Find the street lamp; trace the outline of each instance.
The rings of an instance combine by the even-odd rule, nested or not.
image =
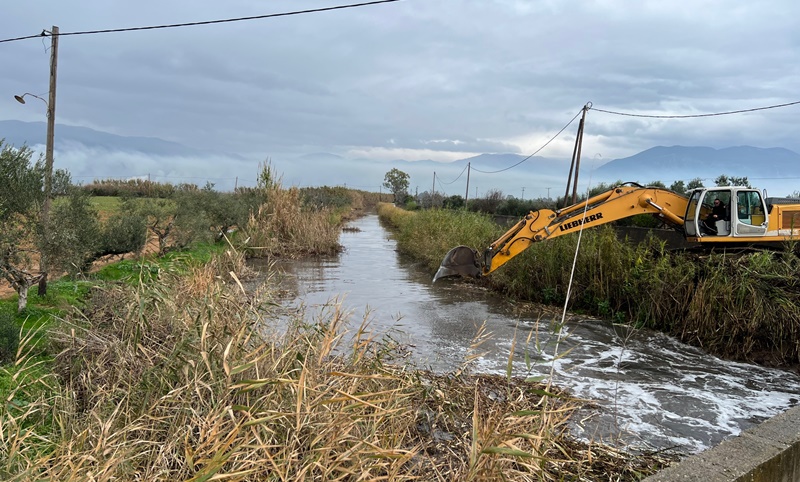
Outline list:
[[[54,139],[57,72],[57,57],[59,30],[58,26],[53,26],[50,32],[51,40],[51,51],[49,85],[49,101],[30,93],[13,96],[18,102],[25,104],[25,96],[35,97],[43,101],[47,107],[47,131],[44,182],[44,200],[41,212],[41,219],[44,244],[40,258],[39,270],[41,276],[38,287],[38,294],[42,296],[46,295],[48,268],[47,254],[49,250],[48,246],[49,230],[49,217],[52,192],[52,184]]]
[[[14,97],[18,102],[22,104],[26,104],[26,101],[24,99],[25,96],[30,96],[38,99],[45,103],[48,109],[47,113],[48,117],[50,113],[49,110],[49,106],[46,100],[41,97],[31,93],[25,93],[20,96],[21,95],[14,95]]]

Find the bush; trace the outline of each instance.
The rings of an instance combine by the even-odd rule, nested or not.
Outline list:
[[[504,197],[502,192],[497,190],[490,190],[484,198],[472,199],[468,201],[467,206],[468,210],[475,212],[479,212],[489,214],[496,214],[498,208],[504,201]]]
[[[443,207],[447,209],[459,209],[465,207],[465,202],[463,197],[459,195],[453,195],[446,198],[443,203]]]
[[[177,187],[169,183],[163,183],[153,182],[143,179],[130,179],[126,180],[112,179],[96,180],[82,187],[92,196],[135,197],[144,197],[167,198],[172,197],[173,194],[182,187],[185,189],[198,188],[194,185],[189,185]]]
[[[404,209],[408,211],[413,211],[418,210],[421,208],[420,207],[413,199],[409,199],[405,204]]]
[[[102,225],[99,240],[99,249],[95,254],[97,258],[107,255],[119,255],[134,252],[139,252],[144,248],[147,238],[147,232],[146,219],[142,216],[127,212],[128,213],[119,213],[112,216]]]
[[[303,205],[311,209],[334,208],[341,208],[350,206],[352,202],[352,197],[350,192],[347,188],[341,187],[334,187],[322,186],[324,187],[304,188],[300,189]]]

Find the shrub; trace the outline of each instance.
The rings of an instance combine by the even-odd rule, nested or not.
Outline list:
[[[90,263],[104,256],[113,255],[123,255],[129,253],[138,253],[145,247],[147,239],[147,229],[145,217],[133,212],[123,212],[112,215],[101,226],[96,250],[88,261]]]
[[[322,186],[324,187],[301,188],[300,191],[303,206],[310,209],[337,208],[349,207],[352,203],[352,196],[349,189],[342,187],[334,187]]]
[[[163,183],[153,182],[149,180],[136,178],[124,180],[116,179],[95,180],[81,188],[93,196],[134,197],[168,198],[172,196],[179,188],[169,183]]]

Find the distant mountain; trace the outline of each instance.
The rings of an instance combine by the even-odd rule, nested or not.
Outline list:
[[[173,142],[151,137],[139,137],[121,136],[84,127],[57,124],[55,130],[54,149],[63,150],[74,148],[76,144],[92,149],[102,149],[108,151],[134,152],[152,155],[165,156],[196,156],[207,153]],[[25,144],[29,146],[46,145],[46,122],[25,122],[13,120],[0,121],[0,139],[5,139],[6,143],[19,147]]]
[[[311,153],[299,156],[300,157],[295,158],[300,161],[305,161],[309,160],[314,161],[320,161],[331,162],[340,160],[344,157],[334,154],[322,152],[317,153]]]
[[[473,171],[487,173],[510,172],[522,173],[526,176],[543,176],[562,175],[566,178],[569,167],[569,162],[565,160],[548,158],[536,156],[526,156],[509,153],[486,153],[450,162],[444,162],[429,160],[414,161],[396,160],[391,162],[398,166],[404,165],[423,166],[433,169],[449,169],[456,167],[460,170],[465,169],[468,163]]]
[[[272,157],[273,165],[286,185],[305,186],[341,185],[373,191],[381,190],[385,173],[395,167],[410,175],[411,192],[435,191],[461,195],[480,196],[491,190],[527,199],[560,194],[566,185],[571,160],[505,153],[482,154],[452,162],[395,160],[353,159],[326,152],[317,152],[295,157]],[[57,125],[55,140],[56,156],[60,167],[68,169],[76,180],[86,182],[96,177],[146,176],[175,182],[188,181],[202,184],[207,180],[226,190],[246,182],[254,185],[258,162],[236,154],[203,151],[158,138],[121,136],[83,127]],[[597,159],[582,159],[579,189],[602,182],[630,181],[644,184],[658,180],[669,186],[673,181],[700,178],[706,186],[713,186],[715,178],[723,174],[738,177],[746,176],[754,187],[767,188],[775,195],[787,195],[800,190],[800,154],[783,148],[761,148],[742,146],[717,149],[707,147],[657,146],[629,157],[612,160],[596,168]],[[15,146],[44,146],[46,135],[45,122],[0,121],[0,139]],[[467,187],[467,164],[471,166],[469,183]]]
[[[761,179],[800,179],[800,154],[781,148],[762,148],[743,146],[714,149],[709,147],[659,146],[648,149],[633,156],[610,161],[595,170],[593,174],[601,178],[645,182],[660,180],[666,182],[676,180],[690,180],[694,178],[708,179],[712,180],[721,175],[747,177],[754,186]]]

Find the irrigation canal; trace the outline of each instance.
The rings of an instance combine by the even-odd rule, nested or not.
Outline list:
[[[290,295],[286,301],[288,306],[305,305],[309,318],[338,302],[351,314],[351,328],[357,328],[366,315],[375,334],[387,334],[411,347],[410,359],[418,367],[448,372],[462,366],[480,326],[485,322],[491,337],[481,345],[479,352],[486,353],[474,362],[472,371],[505,374],[512,346],[514,376],[549,376],[552,369],[555,384],[569,389],[575,396],[596,401],[596,407],[585,411],[574,424],[573,433],[579,437],[645,449],[673,449],[690,454],[709,447],[797,404],[800,399],[800,378],[793,373],[721,360],[658,332],[629,329],[603,321],[571,317],[558,336],[552,333],[551,320],[560,320],[560,314],[545,315],[458,280],[431,281],[433,273],[400,256],[390,232],[382,227],[375,214],[351,222],[352,231],[343,232],[340,240],[345,249],[340,255],[322,260],[291,261],[281,265]]]

